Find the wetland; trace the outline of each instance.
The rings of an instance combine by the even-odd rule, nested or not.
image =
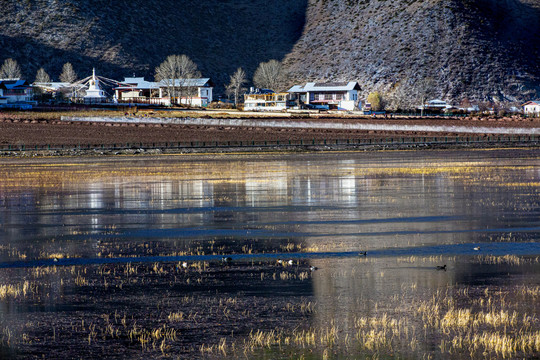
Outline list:
[[[254,359],[475,358],[538,358],[540,352],[540,153],[539,149],[514,149],[244,154],[182,155],[15,159],[0,159],[0,357],[8,359],[51,358],[59,359],[238,358]]]

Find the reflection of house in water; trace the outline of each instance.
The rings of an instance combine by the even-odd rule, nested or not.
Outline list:
[[[251,206],[260,206],[276,204],[277,205],[284,205],[288,203],[288,183],[290,174],[288,166],[286,162],[272,162],[264,164],[273,171],[268,172],[263,169],[255,168],[244,177],[247,204]]]

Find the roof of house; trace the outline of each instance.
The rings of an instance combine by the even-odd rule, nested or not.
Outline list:
[[[114,88],[119,90],[140,89],[144,90],[151,89],[157,89],[161,87],[169,86],[170,82],[172,85],[173,79],[164,80],[157,82],[153,82],[147,81],[142,77],[126,77],[120,86]],[[195,87],[213,87],[214,85],[209,78],[200,78],[196,79],[174,79],[175,86],[179,86],[186,87],[184,86]]]
[[[34,84],[33,82],[33,86],[43,88],[43,89],[56,91],[62,88],[66,88],[70,86],[72,84],[68,82],[55,82],[43,83],[35,82]]]
[[[186,87],[184,86],[197,87],[211,87],[214,85],[213,84],[210,80],[210,78],[195,78],[191,79],[169,79],[163,80],[158,83],[161,86],[169,86],[169,84],[174,82],[174,86],[179,86]]]
[[[432,99],[434,100],[429,100],[428,103],[430,105],[440,105],[444,106],[447,105],[447,102],[443,100],[437,99]]]
[[[303,90],[303,86],[299,85],[295,85],[289,89],[288,92],[294,93],[298,93],[305,92],[305,90]]]
[[[310,82],[303,86],[296,85],[287,91],[290,92],[313,92],[318,91],[316,92],[333,91],[343,91],[360,90],[361,88],[357,82],[342,82],[324,83],[320,83]]]
[[[113,88],[116,89],[121,90],[140,89],[144,90],[151,89],[155,89],[159,88],[158,84],[154,82],[150,82],[145,80],[144,77],[125,77],[124,81],[122,82],[120,86]]]
[[[25,89],[31,86],[30,85],[26,80],[15,79],[17,80],[9,79],[0,79],[0,86],[4,89],[17,89],[17,88],[21,89]]]
[[[523,104],[522,106],[531,105],[540,105],[540,100],[535,100],[533,101],[529,101]]]

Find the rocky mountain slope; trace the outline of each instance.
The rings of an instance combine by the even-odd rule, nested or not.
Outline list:
[[[33,80],[36,70],[42,66],[57,80],[63,63],[71,61],[80,77],[88,75],[94,65],[102,75],[118,78],[135,74],[153,78],[154,68],[170,54],[187,54],[198,64],[201,71],[222,86],[237,67],[243,66],[251,77],[259,62],[273,59],[283,60],[289,75],[287,85],[298,82],[359,80],[365,94],[375,90],[381,91],[390,102],[399,103],[399,99],[412,101],[428,88],[431,96],[456,101],[466,98],[473,100],[520,101],[540,96],[540,0],[279,0],[271,1],[251,0],[173,1],[125,1],[40,0],[30,1],[3,0],[0,9],[0,62],[11,56],[19,61],[26,76]]]
[[[344,80],[355,78],[360,81],[365,91],[379,90],[390,100],[394,98],[407,98],[412,99],[429,88],[433,88],[429,95],[457,101],[467,97],[472,100],[519,101],[540,95],[540,1],[536,0],[356,0],[311,0],[308,9],[305,29],[302,36],[285,60],[292,77],[298,80],[307,78],[311,79]]]
[[[99,74],[118,79],[135,74],[153,80],[155,68],[170,54],[186,54],[197,63],[204,76],[212,77],[214,82],[222,84],[229,81],[229,76],[241,65],[250,75],[254,72],[259,62],[283,58],[291,49],[303,31],[307,1],[289,0],[272,1],[252,0],[216,0],[210,1],[188,0],[162,0],[158,1],[122,0],[109,1],[103,0],[2,0],[0,8],[0,62],[9,57],[16,58],[21,65],[26,76],[33,80],[37,70],[42,66],[54,79],[58,79],[63,63],[71,61],[80,77],[89,76],[94,66]]]

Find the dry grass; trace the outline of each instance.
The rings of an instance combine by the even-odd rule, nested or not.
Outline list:
[[[536,258],[529,258],[519,257],[515,255],[508,255],[500,256],[487,255],[483,256],[478,256],[474,258],[478,263],[485,264],[497,264],[495,265],[503,264],[516,265],[514,266],[522,265],[526,263],[538,263],[540,259]]]
[[[0,299],[25,297],[31,293],[35,291],[35,285],[25,280],[22,284],[18,284],[0,285]]]
[[[458,306],[455,296],[468,298],[475,288],[466,287],[457,289],[449,288],[445,291],[439,291],[429,300],[411,304],[408,291],[417,292],[417,286],[406,286],[403,296],[397,295],[380,304],[374,304],[375,309],[386,306],[391,302],[390,310],[392,314],[384,312],[371,316],[358,316],[352,315],[353,321],[347,325],[347,330],[343,329],[335,322],[321,323],[320,327],[298,328],[288,331],[280,329],[265,330],[261,329],[253,329],[242,343],[229,343],[229,350],[237,347],[242,349],[248,358],[261,349],[271,348],[275,351],[291,351],[286,349],[309,349],[309,353],[318,353],[323,358],[329,354],[353,348],[368,356],[379,357],[397,353],[414,358],[427,358],[452,356],[478,358],[512,358],[529,357],[540,352],[540,331],[537,330],[540,322],[536,314],[528,314],[518,311],[520,302],[533,302],[540,294],[539,287],[521,286],[516,292],[519,296],[510,298],[508,293],[495,288],[487,288],[475,299],[471,299],[474,306]],[[311,301],[300,304],[288,303],[284,310],[291,313],[313,314],[317,312],[317,307]],[[435,338],[439,341],[437,351],[426,351],[420,344],[432,342]],[[210,354],[218,354],[217,345],[205,347],[200,350]]]

